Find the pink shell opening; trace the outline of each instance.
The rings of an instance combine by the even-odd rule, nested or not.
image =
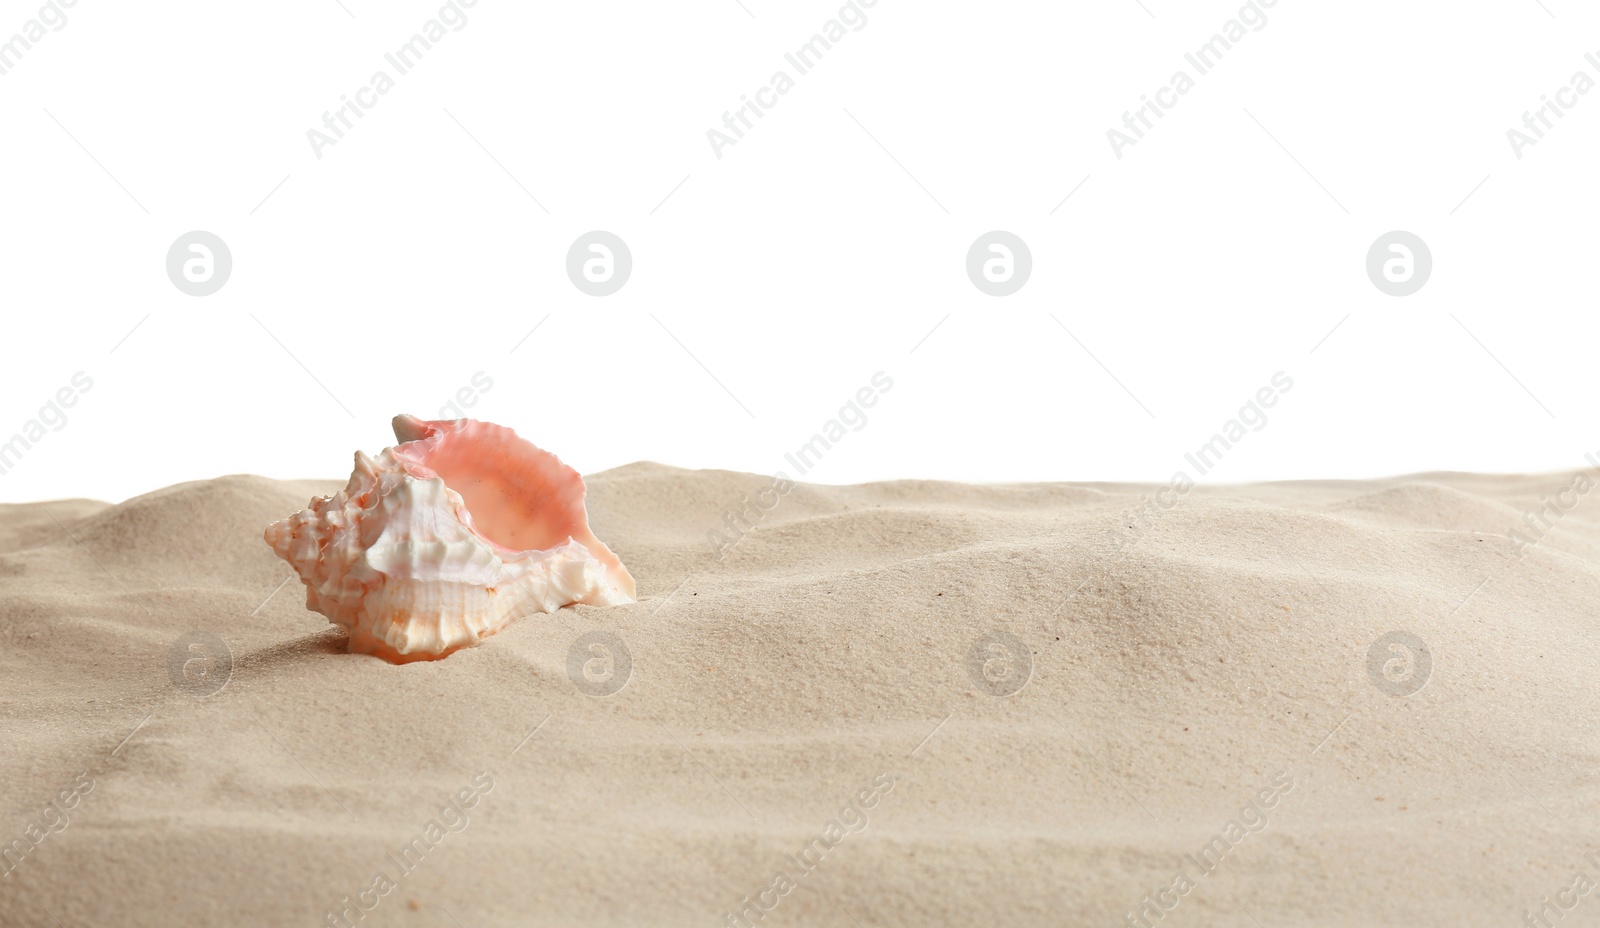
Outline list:
[[[585,503],[586,489],[580,474],[557,457],[517,435],[512,428],[470,419],[430,421],[407,415],[395,416],[392,427],[400,443],[391,452],[409,475],[422,479],[437,477],[462,498],[465,508],[457,516],[502,554],[548,550],[574,539],[596,558],[614,570],[618,588],[632,598],[636,595],[635,582],[617,556],[590,531]]]

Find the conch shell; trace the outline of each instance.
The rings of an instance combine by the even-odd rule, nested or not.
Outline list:
[[[307,587],[307,606],[349,632],[348,651],[375,655],[396,663],[440,658],[496,632],[523,614],[552,611],[573,603],[608,606],[634,602],[635,583],[618,558],[589,531],[582,477],[552,454],[518,437],[512,429],[471,419],[426,421],[402,414],[392,421],[399,444],[371,457],[357,450],[354,471],[345,489],[332,496],[312,499],[309,507],[267,527],[264,540],[295,569]]]

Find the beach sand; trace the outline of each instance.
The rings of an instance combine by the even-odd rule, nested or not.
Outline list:
[[[1571,925],[1600,921],[1600,893],[1571,893],[1578,872],[1600,883],[1600,493],[1580,496],[1540,539],[1522,517],[1571,484],[1571,476],[1426,475],[1362,482],[1303,482],[1195,489],[1150,514],[1151,486],[1097,484],[975,485],[912,481],[841,487],[798,485],[719,561],[706,536],[772,478],[638,464],[589,477],[592,525],[638,578],[639,604],[535,615],[446,660],[398,666],[344,652],[342,636],[304,605],[304,589],[260,538],[264,526],[343,484],[238,476],[171,487],[115,505],[83,500],[0,506],[0,845],[0,925],[15,926],[327,925],[337,909],[362,926],[725,925],[739,909],[766,926],[1125,925],[1131,910],[1167,926],[1523,925],[1523,913],[1565,893]],[[612,694],[622,656],[571,648],[594,631],[622,641],[632,666]],[[1371,647],[1395,631],[1427,646],[1413,658]]]

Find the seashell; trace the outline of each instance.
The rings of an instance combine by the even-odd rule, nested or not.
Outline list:
[[[606,606],[634,603],[635,583],[616,555],[593,535],[588,524],[583,480],[574,469],[502,426],[470,419],[427,421],[403,414],[392,421],[399,444],[371,457],[358,450],[349,484],[336,495],[312,499],[309,507],[267,527],[264,540],[293,567],[307,587],[307,606],[349,632],[348,651],[375,655],[396,663],[440,658],[496,632],[520,616],[576,603]]]

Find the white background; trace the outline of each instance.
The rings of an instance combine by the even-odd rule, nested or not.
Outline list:
[[[1116,158],[1105,134],[1239,10],[1239,2],[937,3],[884,0],[719,160],[705,135],[837,12],[838,2],[540,3],[483,0],[337,144],[316,157],[306,136],[440,8],[435,0],[302,0],[256,6],[176,1],[156,6],[83,0],[0,79],[3,296],[0,437],[9,436],[80,369],[95,381],[62,427],[0,477],[0,501],[79,496],[118,500],[180,481],[243,471],[281,478],[345,476],[352,450],[382,448],[395,412],[431,416],[480,370],[495,383],[471,412],[512,427],[587,473],[637,460],[772,473],[880,369],[896,386],[806,479],[834,483],[905,477],[971,480],[1165,480],[1278,370],[1296,385],[1207,480],[1373,476],[1427,470],[1572,470],[1595,450],[1598,91],[1586,96],[1519,161],[1505,134],[1600,53],[1600,15],[1574,0],[1474,4],[1282,1],[1135,146]],[[967,246],[989,229],[1012,230],[1031,245],[1034,275],[1015,296],[986,297],[965,276]],[[1410,298],[1382,295],[1364,273],[1367,246],[1390,229],[1415,231],[1433,250],[1433,278]],[[179,293],[164,272],[168,246],[190,229],[212,230],[230,245],[235,268],[222,291],[202,299]],[[615,231],[633,250],[633,278],[609,298],[581,294],[565,276],[567,246],[590,229]],[[22,27],[40,4],[3,0],[0,36]]]

